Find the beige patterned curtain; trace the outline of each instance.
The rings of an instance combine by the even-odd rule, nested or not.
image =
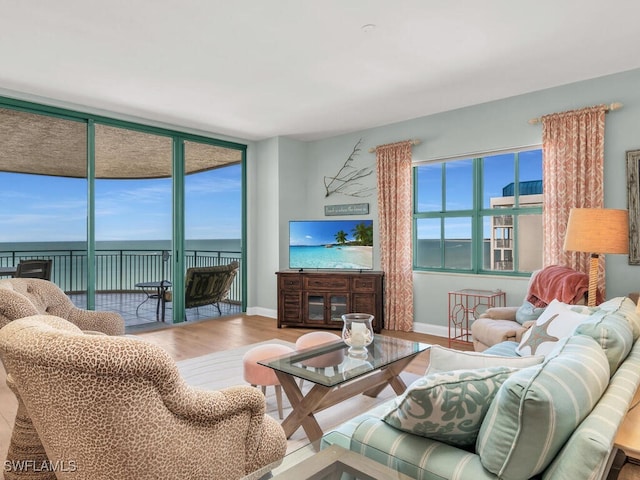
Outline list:
[[[563,251],[563,246],[570,209],[574,207],[581,208],[602,208],[604,204],[603,183],[604,143],[605,104],[578,110],[542,116],[543,135],[543,266],[554,265],[564,265],[585,273],[589,272],[589,253]],[[598,288],[604,297],[604,258],[600,256]]]
[[[384,309],[385,323],[384,328],[391,330],[411,331],[413,327],[413,283],[412,258],[412,141],[410,141],[376,147],[377,169],[378,206],[381,263],[385,276]]]

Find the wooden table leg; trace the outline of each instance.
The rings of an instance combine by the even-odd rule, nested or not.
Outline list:
[[[309,440],[313,441],[322,437],[323,432],[313,414],[316,409],[324,397],[328,394],[331,388],[316,384],[306,396],[303,395],[295,380],[294,376],[276,370],[276,374],[288,398],[292,408],[292,412],[287,417],[281,425],[288,439],[302,425]]]
[[[297,384],[295,377],[287,373],[274,370],[288,398],[292,408],[291,412],[284,420],[281,425],[288,439],[301,425],[310,441],[322,438],[323,432],[314,415],[316,413],[362,393],[375,398],[387,385],[391,385],[396,394],[401,394],[408,388],[399,375],[415,356],[413,355],[395,362],[382,369],[354,379],[338,386],[331,387],[315,384],[305,396]]]

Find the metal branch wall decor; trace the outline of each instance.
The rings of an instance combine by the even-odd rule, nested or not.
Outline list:
[[[360,180],[372,174],[373,167],[357,168],[353,166],[354,159],[361,151],[360,147],[362,140],[361,138],[355,145],[351,153],[343,165],[335,176],[324,176],[325,198],[335,193],[339,193],[354,197],[366,197],[371,195],[374,189],[363,184]]]

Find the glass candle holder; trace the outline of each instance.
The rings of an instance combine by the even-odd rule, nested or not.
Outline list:
[[[352,313],[343,315],[342,316],[343,323],[342,338],[345,344],[349,346],[348,353],[350,356],[362,358],[368,356],[367,348],[373,341],[374,334],[372,324],[374,317],[373,315],[360,313]]]

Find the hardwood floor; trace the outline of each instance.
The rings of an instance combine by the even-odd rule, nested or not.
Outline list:
[[[237,315],[194,322],[188,322],[161,329],[137,333],[137,335],[162,347],[177,361],[195,357],[217,351],[221,351],[276,338],[294,343],[300,335],[312,331],[308,329],[288,328],[277,329],[276,319],[258,316]],[[6,385],[6,376],[4,368],[0,367],[0,459],[5,459],[13,425],[17,403],[13,394]],[[383,331],[382,334],[428,343],[447,344],[447,339],[423,334]],[[414,360],[407,370],[417,374],[424,372],[428,363],[428,351]],[[238,384],[244,384],[243,379],[238,377]]]

